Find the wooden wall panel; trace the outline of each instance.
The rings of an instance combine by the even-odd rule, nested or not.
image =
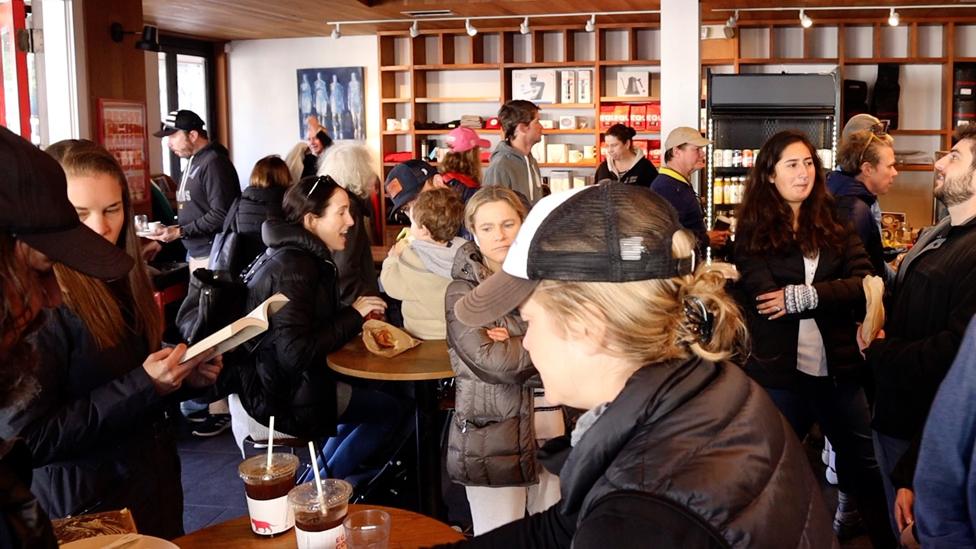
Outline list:
[[[111,23],[120,22],[125,30],[141,32],[143,27],[143,14],[141,3],[124,0],[84,0],[83,9],[89,92],[90,120],[90,135],[97,135],[97,98],[125,99],[145,102],[147,95],[145,76],[145,52],[133,46],[140,36],[126,35],[121,43],[112,42],[109,30]]]

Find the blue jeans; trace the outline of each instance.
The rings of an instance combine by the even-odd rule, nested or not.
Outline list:
[[[814,377],[799,373],[800,381],[794,389],[766,389],[774,403],[791,425],[801,440],[806,436],[815,421],[819,424],[822,432],[830,441],[836,453],[836,468],[840,490],[854,496],[874,547],[894,547],[895,540],[890,529],[881,474],[875,458],[870,427],[870,411],[865,394],[860,384],[852,380],[836,380],[830,377]]]
[[[322,451],[326,472],[333,478],[348,479],[363,462],[371,457],[378,451],[387,447],[392,437],[409,411],[409,407],[405,401],[379,390],[353,386],[349,404],[346,409],[338,419],[337,434],[326,441]]]
[[[900,535],[894,519],[894,506],[896,490],[891,479],[891,475],[899,461],[911,445],[911,441],[885,435],[876,431],[872,431],[875,454],[881,470],[884,489],[887,502],[889,519],[892,530],[896,535]]]

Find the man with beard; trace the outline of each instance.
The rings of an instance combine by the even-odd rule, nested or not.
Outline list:
[[[40,356],[27,337],[45,321],[42,309],[58,305],[60,292],[51,269],[54,260],[88,275],[109,280],[122,277],[133,267],[133,261],[126,253],[83,225],[67,196],[65,175],[55,160],[5,128],[0,127],[0,234],[0,380],[0,410],[5,411],[30,405],[40,389],[36,376]],[[29,490],[32,478],[31,454],[26,444],[17,438],[0,439],[0,548],[45,548],[57,546],[48,518]],[[174,354],[170,361],[175,366],[179,357]],[[0,424],[0,431],[7,431],[8,424]]]
[[[962,126],[955,131],[953,150],[935,164],[936,180],[935,196],[946,205],[950,214],[937,225],[923,233],[902,263],[895,278],[883,336],[863,350],[876,380],[875,407],[872,425],[877,461],[882,470],[894,527],[898,533],[908,530],[914,523],[912,509],[914,497],[911,484],[918,453],[918,447],[927,415],[940,385],[955,357],[968,324],[976,311],[976,163],[976,126]]]

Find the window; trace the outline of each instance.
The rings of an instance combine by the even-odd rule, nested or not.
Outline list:
[[[214,86],[213,88],[214,70],[212,43],[164,36],[160,38],[162,50],[159,54],[160,115],[163,120],[169,112],[184,109],[193,111],[203,119],[210,137],[214,140],[213,120]],[[163,172],[179,181],[186,162],[169,151],[167,142],[164,138],[161,142],[163,157]]]

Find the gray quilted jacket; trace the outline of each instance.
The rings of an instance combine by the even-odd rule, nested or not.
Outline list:
[[[463,485],[486,486],[513,486],[534,484],[538,477],[533,419],[534,408],[532,388],[540,385],[537,373],[521,343],[526,325],[515,311],[491,325],[507,328],[511,337],[505,342],[496,342],[487,337],[485,327],[471,328],[458,321],[453,312],[455,303],[490,275],[477,246],[469,241],[457,254],[452,272],[453,281],[447,288],[446,299],[447,342],[452,366],[456,375],[456,412],[450,427],[447,461],[447,469],[451,479]]]

